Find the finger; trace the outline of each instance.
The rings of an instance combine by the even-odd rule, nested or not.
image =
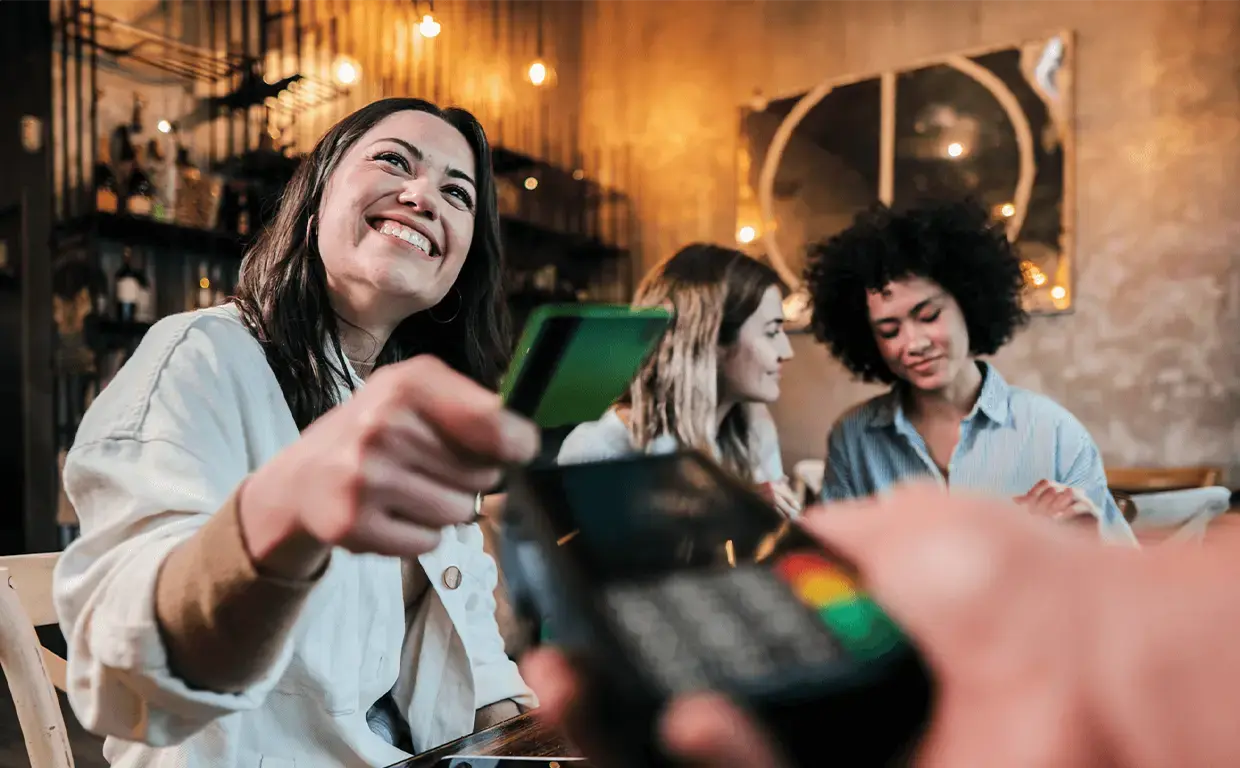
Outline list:
[[[363,502],[371,506],[388,510],[391,514],[419,525],[435,528],[469,523],[474,519],[476,494],[462,491],[444,485],[429,477],[410,472],[390,465],[387,469],[370,471],[371,478],[363,495]]]
[[[422,417],[412,411],[398,411],[385,418],[377,437],[383,450],[394,455],[395,460],[405,467],[430,476],[448,486],[470,493],[482,492],[495,487],[502,475],[496,462],[459,449],[453,444],[444,440]]]
[[[1031,496],[1036,496],[1047,489],[1052,487],[1049,481],[1045,479],[1042,479],[1035,483],[1028,493]]]
[[[539,707],[533,711],[539,719],[568,736],[569,740],[585,753],[593,764],[605,768],[611,765],[605,757],[614,752],[593,737],[584,694],[579,685],[576,672],[563,654],[553,648],[538,648],[528,652],[523,656],[520,666],[521,676],[539,697]]]
[[[1069,489],[1061,489],[1053,492],[1053,495],[1049,497],[1049,508],[1056,514],[1063,514],[1069,512],[1078,501]]]
[[[414,557],[431,551],[439,545],[441,538],[440,529],[421,526],[402,518],[396,517],[377,509],[365,516],[353,535],[340,544],[350,551],[400,557]]]
[[[1034,503],[1041,504],[1049,503],[1057,493],[1056,489],[1046,481],[1040,481],[1031,491],[1031,497]]]
[[[779,764],[771,743],[748,717],[723,697],[712,694],[701,694],[673,702],[660,724],[661,735],[669,754],[693,763],[719,768],[734,766],[738,768],[773,768]]]
[[[522,463],[533,459],[538,450],[539,432],[533,423],[503,408],[501,398],[431,356],[421,356],[386,367],[403,404],[419,413],[445,442],[483,458],[505,463]]]
[[[538,696],[539,706],[537,710],[539,717],[558,728],[566,727],[568,713],[576,702],[578,691],[575,674],[564,656],[552,648],[536,648],[525,654],[520,663],[521,676]]]
[[[1092,505],[1087,503],[1083,503],[1078,500],[1069,506],[1065,511],[1060,514],[1058,519],[1071,521],[1084,520],[1091,520],[1095,518],[1094,511]]]
[[[801,510],[801,505],[786,499],[781,499],[777,505],[777,509],[785,516],[790,518],[799,517]]]
[[[799,504],[800,500],[796,492],[791,487],[781,484],[776,486],[775,485],[778,495],[782,498],[790,502]]]

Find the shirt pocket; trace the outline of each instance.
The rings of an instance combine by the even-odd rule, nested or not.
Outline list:
[[[275,688],[280,693],[308,697],[322,701],[326,711],[333,716],[347,715],[357,711],[359,704],[359,671],[365,664],[361,639],[365,631],[360,620],[359,569],[354,556],[336,550],[328,571],[311,593],[294,629],[294,650],[289,666]]]

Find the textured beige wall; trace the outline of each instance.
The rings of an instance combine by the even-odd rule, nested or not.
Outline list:
[[[1206,462],[1227,466],[1233,483],[1240,478],[1240,114],[1240,3],[1227,1],[923,2],[708,2],[604,0],[586,10],[583,50],[583,134],[604,145],[632,143],[636,193],[640,201],[642,259],[647,265],[692,239],[731,240],[734,222],[738,108],[758,90],[774,98],[807,90],[822,78],[874,71],[953,51],[1016,42],[1067,28],[1075,34],[1077,49],[1078,254],[1075,311],[1071,315],[1036,319],[996,360],[1010,381],[1049,394],[1074,412],[1094,434],[1109,465],[1181,465]],[[797,337],[797,358],[786,373],[784,398],[776,410],[787,461],[820,456],[827,427],[851,403],[875,390],[853,383],[809,337]]]

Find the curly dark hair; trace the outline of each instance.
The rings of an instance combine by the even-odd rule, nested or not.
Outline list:
[[[903,278],[920,277],[934,281],[954,297],[962,309],[972,355],[993,355],[1028,318],[1021,301],[1025,283],[1021,264],[1002,227],[993,223],[984,208],[972,201],[933,204],[899,213],[880,203],[858,215],[850,228],[809,248],[806,282],[812,297],[812,325],[816,338],[827,345],[838,360],[862,381],[892,383],[897,380],[881,357],[869,320],[867,295]]]

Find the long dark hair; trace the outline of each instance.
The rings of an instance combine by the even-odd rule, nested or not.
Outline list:
[[[409,317],[396,328],[376,359],[376,367],[421,354],[434,354],[456,370],[487,387],[495,387],[511,353],[509,318],[503,296],[503,257],[490,147],[482,127],[473,115],[460,108],[443,109],[419,98],[392,98],[373,102],[341,120],[321,138],[285,188],[275,220],[263,231],[243,261],[236,299],[242,320],[261,343],[300,430],[337,404],[339,380],[352,387],[340,345],[337,317],[329,301],[325,273],[311,226],[328,180],[342,158],[359,138],[383,119],[401,111],[421,111],[439,117],[462,133],[474,152],[477,168],[477,202],[472,246],[452,292],[458,294],[459,309],[448,322],[438,322],[425,311]]]
[[[630,431],[636,445],[643,449],[662,434],[673,435],[679,444],[713,454],[713,443],[719,447],[723,465],[742,478],[752,479],[753,462],[748,410],[743,403],[731,409],[715,430],[718,401],[718,348],[735,344],[741,327],[758,309],[768,288],[783,285],[773,269],[739,251],[709,244],[691,244],[655,268],[643,279],[633,303],[652,307],[670,302],[675,308],[675,322],[630,387],[626,400],[631,406]]]

